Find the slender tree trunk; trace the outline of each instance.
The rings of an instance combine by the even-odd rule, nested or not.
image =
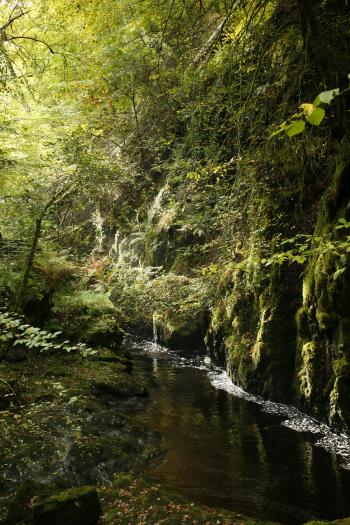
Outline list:
[[[16,301],[15,305],[17,310],[22,310],[25,296],[28,285],[30,274],[32,270],[33,264],[37,249],[42,227],[42,222],[46,212],[46,208],[39,217],[35,221],[35,225],[34,232],[30,249],[27,258],[23,275],[21,283],[17,294]]]
[[[39,216],[35,220],[35,226],[31,246],[26,261],[22,280],[17,293],[15,304],[16,309],[20,311],[23,309],[24,301],[28,285],[29,279],[33,266],[34,259],[36,254],[39,240],[41,235],[42,223],[49,209],[55,204],[62,201],[62,200],[69,192],[72,188],[73,184],[68,182],[65,186],[52,196],[50,200],[46,203]]]

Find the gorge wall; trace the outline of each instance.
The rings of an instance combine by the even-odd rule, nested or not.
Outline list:
[[[266,3],[258,18],[252,14],[244,45],[231,26],[222,35],[202,64],[194,70],[187,70],[187,89],[180,101],[170,100],[177,108],[177,115],[165,123],[156,114],[156,108],[148,106],[148,114],[140,119],[139,125],[148,133],[147,123],[151,112],[158,126],[152,137],[159,142],[158,158],[150,156],[144,168],[151,176],[155,194],[154,201],[144,199],[132,234],[139,235],[138,255],[144,265],[163,268],[168,275],[184,276],[206,286],[207,300],[202,305],[205,315],[202,332],[212,358],[225,362],[230,375],[237,384],[248,390],[278,401],[294,402],[317,417],[347,430],[350,424],[350,278],[346,223],[350,218],[350,163],[348,102],[349,34],[339,33],[349,15],[344,2],[330,2]],[[304,133],[291,137],[282,134],[270,138],[277,125],[299,111],[300,103],[310,103],[320,91],[338,87],[342,94],[325,107],[327,117],[319,127],[307,125]],[[174,325],[174,309],[170,303],[158,318],[158,325]],[[191,324],[193,310],[188,309],[186,322]],[[189,98],[196,108],[188,115]]]

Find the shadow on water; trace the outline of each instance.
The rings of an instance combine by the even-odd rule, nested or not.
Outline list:
[[[301,523],[314,517],[326,519],[333,519],[350,515],[350,471],[341,467],[337,456],[315,445],[317,435],[307,432],[297,432],[280,424],[284,418],[280,415],[263,412],[258,404],[214,387],[208,377],[208,369],[198,365],[198,360],[180,357],[172,352],[161,351],[149,344],[143,348],[133,349],[133,375],[147,382],[150,390],[150,400],[132,417],[164,435],[164,459],[149,466],[146,471],[147,476],[155,481],[168,485],[192,500],[214,506],[227,508],[244,514],[291,524]]]

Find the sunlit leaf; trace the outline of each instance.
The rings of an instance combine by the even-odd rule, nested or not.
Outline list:
[[[306,118],[309,123],[315,126],[319,126],[320,124],[323,120],[325,116],[325,111],[323,108],[319,107],[315,107],[311,114],[309,114]]]
[[[303,110],[304,115],[309,116],[313,112],[315,108],[314,104],[308,103],[303,103],[305,104],[301,104],[300,106]]]
[[[305,128],[305,121],[302,120],[298,120],[289,125],[285,130],[286,134],[290,137],[292,137],[299,134],[303,132]]]
[[[333,280],[335,280],[346,271],[346,267],[342,268],[341,268],[337,270],[337,271],[333,273],[333,277],[332,275]]]
[[[316,107],[317,106],[321,103],[330,104],[333,99],[337,96],[339,95],[339,88],[336,88],[331,90],[322,92],[317,96],[313,103]]]

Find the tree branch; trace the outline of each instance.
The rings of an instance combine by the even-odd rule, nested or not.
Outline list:
[[[4,31],[15,21],[20,18],[29,13],[29,11],[25,11],[27,12],[22,12],[17,15],[10,18],[6,24],[4,24],[1,28],[0,26],[0,31]]]
[[[49,49],[52,54],[57,54],[57,52],[55,52],[51,46],[44,41],[41,40],[33,37],[23,36],[8,36],[6,41],[11,41],[20,39],[24,39],[29,40],[40,43],[44,45]]]

